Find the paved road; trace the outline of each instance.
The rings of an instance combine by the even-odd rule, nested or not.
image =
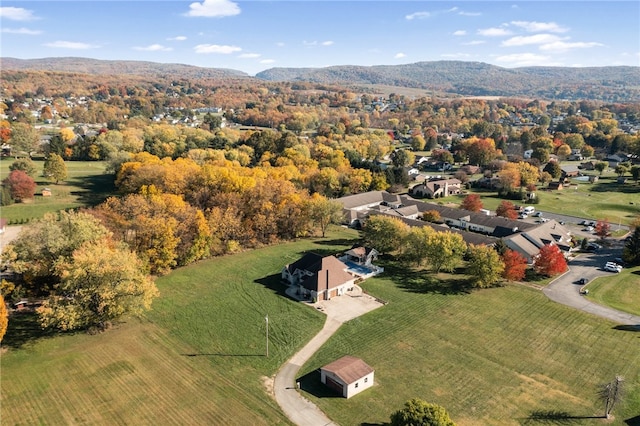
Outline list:
[[[327,318],[322,330],[304,347],[281,367],[274,380],[274,393],[277,402],[290,420],[299,426],[337,426],[314,404],[302,396],[296,388],[296,378],[300,368],[339,328],[341,324],[383,305],[373,298],[362,293],[358,286],[355,294],[336,297],[328,301],[321,301],[311,306],[327,314]]]
[[[582,286],[576,283],[581,278],[588,278],[590,283],[594,278],[613,274],[602,269],[603,265],[608,261],[620,256],[620,246],[616,246],[609,248],[604,248],[596,253],[582,254],[569,262],[569,271],[554,281],[543,290],[544,294],[552,300],[559,303],[611,320],[620,324],[640,326],[640,316],[625,313],[593,302],[579,293]]]

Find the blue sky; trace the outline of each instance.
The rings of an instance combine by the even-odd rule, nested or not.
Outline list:
[[[0,56],[26,59],[75,56],[99,59],[140,60],[165,63],[180,63],[206,67],[235,69],[251,74],[273,67],[322,67],[334,65],[392,65],[425,61],[456,60],[484,62],[508,68],[524,66],[581,66],[640,65],[640,2],[636,0],[614,1],[365,1],[254,0],[250,1],[211,0],[193,1],[3,1],[0,10]]]

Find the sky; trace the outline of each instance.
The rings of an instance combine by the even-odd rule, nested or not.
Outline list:
[[[640,0],[607,1],[572,0],[562,1],[412,1],[272,0],[235,1],[227,0],[179,1],[121,0],[99,1],[50,0],[46,1],[17,1],[3,0],[0,7],[0,56],[27,59],[54,57],[83,57],[108,60],[138,60],[240,70],[250,75],[274,67],[324,67],[336,65],[394,65],[428,61],[452,60],[482,62],[508,68],[527,66],[561,66],[576,67],[625,65],[640,66]]]

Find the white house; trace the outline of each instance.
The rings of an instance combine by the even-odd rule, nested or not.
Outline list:
[[[328,364],[321,368],[321,382],[330,388],[336,391],[346,398],[349,398],[374,385],[374,369],[360,359],[352,356],[345,356]]]

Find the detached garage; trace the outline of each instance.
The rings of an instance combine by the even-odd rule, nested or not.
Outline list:
[[[374,382],[374,370],[362,360],[358,358],[350,356],[345,356],[328,364],[321,368],[321,382],[337,392],[347,399],[372,386]]]

